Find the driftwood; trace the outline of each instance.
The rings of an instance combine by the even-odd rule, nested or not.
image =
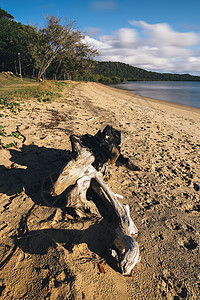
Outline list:
[[[107,207],[114,218],[116,227],[115,230],[115,238],[113,243],[114,249],[111,248],[111,255],[117,259],[119,263],[119,266],[121,270],[123,275],[129,275],[134,267],[136,263],[140,261],[139,248],[138,243],[133,239],[131,235],[135,235],[139,232],[137,228],[130,217],[130,213],[129,206],[120,203],[117,198],[117,195],[113,193],[105,182],[104,182],[99,173],[96,173],[94,179],[96,180],[92,182],[91,186],[104,202]]]
[[[88,201],[86,195],[88,188],[91,187],[100,197],[113,219],[115,231],[113,243],[111,246],[111,254],[118,262],[123,275],[129,275],[136,263],[140,260],[138,243],[133,239],[132,235],[136,235],[138,231],[132,220],[130,215],[129,206],[123,204],[119,201],[122,197],[111,191],[107,184],[103,179],[101,175],[100,169],[103,169],[107,163],[104,158],[104,163],[99,169],[99,164],[95,157],[94,152],[87,148],[83,143],[83,139],[76,136],[71,136],[70,138],[72,146],[72,151],[74,158],[68,163],[64,167],[61,171],[55,182],[52,181],[51,196],[56,197],[60,195],[71,186],[71,188],[66,195],[66,207],[70,207],[74,209],[76,213],[79,217],[83,217],[86,211],[96,215],[101,215],[93,201]],[[106,154],[104,156],[108,158],[108,162],[113,160],[116,161],[120,154],[118,145],[114,147],[108,148],[106,143],[106,147],[102,146],[103,150]]]

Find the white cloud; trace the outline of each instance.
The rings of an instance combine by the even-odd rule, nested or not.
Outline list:
[[[110,45],[103,42],[97,40],[88,36],[85,36],[84,41],[92,47],[93,47],[98,50],[101,51],[102,54],[104,52],[102,51],[111,50],[112,46],[110,46]]]
[[[113,47],[116,48],[131,48],[135,47],[135,46],[138,41],[138,35],[136,30],[127,28],[121,28],[112,36],[101,36],[100,39],[103,42],[107,43]]]
[[[189,47],[195,45],[198,41],[197,35],[194,33],[190,32],[186,33],[182,33],[174,31],[167,23],[151,24],[149,24],[143,21],[137,21],[133,20],[128,22],[130,23],[130,24],[137,27],[141,27],[143,29],[147,31],[147,33],[150,37],[152,42],[153,42],[160,45],[167,45],[176,46]]]
[[[121,28],[112,35],[101,36],[98,40],[86,37],[87,41],[94,46],[94,48],[98,49],[101,54],[98,60],[113,61],[118,61],[139,67],[151,70],[164,72],[191,73],[200,73],[200,53],[198,53],[194,46],[198,46],[200,40],[198,35],[192,32],[178,32],[172,29],[167,23],[155,24],[149,24],[143,21],[132,21],[128,22],[135,27],[133,28]],[[136,29],[139,27],[140,30]]]
[[[183,48],[176,46],[170,46],[166,45],[164,46],[160,46],[159,49],[158,53],[160,53],[160,55],[167,57],[186,57],[192,55],[193,51],[187,48]]]
[[[136,30],[127,28],[120,28],[118,32],[119,43],[120,47],[125,48],[131,48],[137,43],[138,39],[138,35]]]

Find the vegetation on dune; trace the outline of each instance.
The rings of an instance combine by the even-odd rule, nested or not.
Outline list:
[[[0,111],[3,113],[0,113],[0,118],[3,117],[8,117],[8,115],[12,114],[16,114],[20,112],[22,109],[21,104],[18,102],[11,99],[5,98],[0,98]],[[1,138],[5,137],[9,137],[9,136],[13,138],[13,137],[18,139],[20,135],[19,132],[11,132],[11,134],[9,134],[7,133],[5,128],[6,126],[1,123],[0,128],[0,149],[7,149],[13,147],[17,148],[17,142],[15,141],[7,143],[3,143],[1,139]]]
[[[62,95],[62,91],[66,88],[72,87],[71,86],[70,82],[56,81],[49,80],[41,81],[43,82],[33,84],[32,80],[28,80],[22,81],[18,77],[14,77],[15,81],[10,75],[11,79],[8,77],[6,81],[1,80],[2,76],[0,76],[0,83],[1,81],[0,90],[0,97],[2,97],[0,103],[0,110],[2,106],[4,103],[4,109],[7,102],[9,106],[9,102],[10,100],[12,104],[12,101],[24,99],[36,99],[40,101],[51,101],[60,98]]]
[[[39,101],[50,101],[59,99],[62,94],[63,89],[69,88],[69,89],[73,88],[73,83],[69,82],[65,82],[59,81],[60,82],[50,81],[46,80],[37,84],[33,86],[29,86],[29,80],[25,80],[26,83],[22,86],[15,84],[21,82],[20,78],[10,75],[6,75],[6,80],[4,80],[0,88],[0,93],[3,93],[0,97],[0,119],[2,119],[0,130],[0,149],[7,149],[13,147],[18,147],[18,140],[20,137],[19,131],[13,132],[12,131],[9,135],[6,130],[6,126],[3,124],[3,120],[8,117],[20,113],[23,109],[22,104],[24,99],[36,99]],[[5,87],[8,85],[9,89],[6,93],[5,89],[1,91],[2,86]],[[9,137],[10,141],[7,143],[5,138]],[[14,85],[14,89],[10,88]],[[0,80],[2,76],[1,73]]]
[[[21,110],[20,104],[17,102],[12,101],[9,99],[5,97],[6,98],[0,98],[0,110],[5,109],[5,108],[10,110],[11,112],[15,113]]]

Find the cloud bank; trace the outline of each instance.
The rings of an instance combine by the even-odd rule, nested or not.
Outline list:
[[[155,71],[164,72],[200,74],[200,51],[198,47],[200,42],[200,38],[195,32],[176,32],[168,23],[149,24],[144,21],[138,21],[132,20],[128,22],[133,26],[130,28],[121,28],[112,35],[108,35],[100,36],[98,40],[87,36],[85,38],[87,42],[99,50],[100,54],[99,60],[110,61],[118,61],[146,69]]]

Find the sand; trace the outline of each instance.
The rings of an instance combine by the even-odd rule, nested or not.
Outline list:
[[[0,236],[0,259],[1,263],[11,253],[10,259],[0,272],[0,299],[78,299],[200,299],[200,258],[199,254],[200,240],[200,124],[200,110],[140,96],[95,83],[73,83],[72,89],[66,89],[60,102],[47,103],[30,100],[21,104],[23,110],[15,114],[7,110],[0,111],[5,115],[0,119],[5,128],[7,137],[1,137],[1,142],[5,144],[17,141],[17,148],[0,149]],[[123,166],[113,166],[109,185],[113,191],[124,196],[123,203],[129,204],[132,217],[139,231],[137,239],[140,247],[141,261],[133,270],[133,277],[123,277],[107,258],[106,242],[109,237],[109,223],[103,219],[97,220],[74,221],[69,215],[63,222],[55,221],[56,209],[43,204],[41,194],[41,185],[45,178],[63,165],[71,152],[69,134],[95,134],[99,129],[103,129],[108,123],[122,132],[122,153],[133,160],[135,164],[141,167],[141,171],[132,171]],[[22,139],[8,135],[22,122],[21,132],[28,138],[23,146]],[[100,258],[106,259],[105,274],[101,273],[97,264]],[[27,222],[29,231],[27,235],[23,236],[24,222],[29,215]],[[30,214],[33,208],[37,209]]]

